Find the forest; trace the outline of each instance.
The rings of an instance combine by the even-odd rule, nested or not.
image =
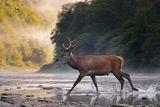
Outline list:
[[[51,38],[54,45],[56,45],[56,56],[63,52],[62,42],[63,43],[67,44],[67,38],[69,37],[72,39],[79,38],[79,41],[75,47],[74,52],[81,55],[94,54],[102,55],[103,54],[109,54],[120,55],[125,58],[125,67],[132,68],[158,68],[160,65],[160,19],[160,0],[86,0],[85,2],[81,2],[65,4],[62,8],[61,12],[58,16],[58,21],[55,28],[53,30],[54,32]]]
[[[29,2],[21,0],[0,0],[0,69],[4,70],[7,69],[7,71],[10,67],[35,68],[42,66],[44,64],[49,63],[52,59],[52,49],[46,45],[42,44],[39,40],[30,36],[26,30],[30,28],[31,30],[35,27],[39,28],[39,29],[47,25],[47,21],[46,20],[42,18],[40,14],[36,12],[30,7],[29,6]]]

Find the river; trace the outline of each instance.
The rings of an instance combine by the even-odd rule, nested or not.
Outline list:
[[[19,93],[28,95],[28,93],[32,94],[36,97],[54,97],[59,100],[61,100],[64,102],[70,102],[83,103],[91,106],[94,105],[108,106],[118,104],[124,104],[136,106],[145,105],[150,105],[159,107],[160,105],[160,73],[130,73],[131,78],[135,87],[138,88],[139,92],[132,91],[130,86],[127,80],[125,80],[124,90],[120,92],[120,84],[118,80],[111,74],[108,75],[110,76],[101,76],[97,77],[97,81],[99,89],[99,94],[96,93],[96,90],[90,78],[91,77],[85,77],[75,88],[71,93],[70,96],[66,96],[67,91],[71,88],[74,82],[78,76],[78,73],[56,73],[52,74],[46,73],[0,73],[0,93],[9,92]],[[58,90],[54,91],[53,92],[52,88],[56,88]],[[44,89],[46,88],[48,90],[41,90]],[[23,91],[26,90],[28,91]]]

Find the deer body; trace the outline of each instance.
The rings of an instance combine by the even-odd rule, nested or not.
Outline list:
[[[70,55],[70,59],[67,60],[69,61],[67,61],[70,66],[75,69],[80,71],[80,73],[86,76],[97,75],[102,76],[100,75],[104,76],[102,75],[107,75],[111,72],[118,71],[116,72],[120,72],[121,66],[122,65],[124,60],[123,59],[122,57],[113,55],[88,55],[84,56],[74,55],[72,52]]]
[[[79,75],[79,76],[75,82],[72,87],[68,92],[69,95],[70,93],[74,88],[82,79],[82,78],[86,76],[90,76],[96,88],[96,89],[98,93],[98,88],[95,76],[99,76],[108,75],[109,73],[113,73],[114,76],[118,79],[121,84],[121,90],[123,90],[124,83],[124,79],[122,78],[126,78],[129,82],[132,88],[132,90],[138,91],[138,89],[134,88],[132,82],[130,78],[130,75],[121,71],[122,66],[124,62],[124,61],[123,57],[114,55],[86,55],[84,56],[76,55],[72,53],[72,49],[74,48],[74,44],[72,44],[76,41],[72,41],[69,39],[70,44],[68,48],[67,49],[63,43],[63,47],[65,48],[65,52],[61,55],[63,55],[63,58],[67,64],[68,64],[74,69],[78,70],[80,74]]]

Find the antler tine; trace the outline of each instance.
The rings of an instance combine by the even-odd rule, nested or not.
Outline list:
[[[63,46],[66,50],[70,50],[69,49],[76,46],[77,39],[71,40],[68,36],[69,45],[70,46],[66,47],[63,42]]]
[[[73,43],[78,39],[76,38],[73,40],[70,39],[70,37],[68,37],[68,41]]]
[[[68,37],[69,44],[70,44],[68,48],[71,48],[73,46],[74,40],[73,41],[69,38],[71,37]]]
[[[78,36],[77,38],[76,38],[71,42],[73,43],[72,47],[75,47],[77,43],[79,40]]]
[[[71,37],[68,37],[68,41],[71,42],[72,42],[70,38]]]
[[[63,48],[64,46],[65,50],[69,50],[72,46],[72,42],[68,36],[69,45],[70,46],[66,47],[63,42]]]
[[[67,48],[64,44],[63,42],[63,48],[67,49]]]

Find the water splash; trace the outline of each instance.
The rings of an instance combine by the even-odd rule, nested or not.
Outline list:
[[[152,93],[157,92],[156,87],[157,89],[157,85],[151,85],[148,87],[149,88],[145,90],[143,89],[138,88],[138,89],[139,92],[143,92],[146,93],[144,92],[149,93],[147,92]]]
[[[160,91],[157,91],[157,88],[158,84],[153,85],[153,84],[149,86],[146,90],[138,88],[139,91],[137,92],[132,93],[135,95],[137,94],[137,99],[148,99],[150,101],[156,101],[157,103],[157,100],[156,95],[160,93]]]

